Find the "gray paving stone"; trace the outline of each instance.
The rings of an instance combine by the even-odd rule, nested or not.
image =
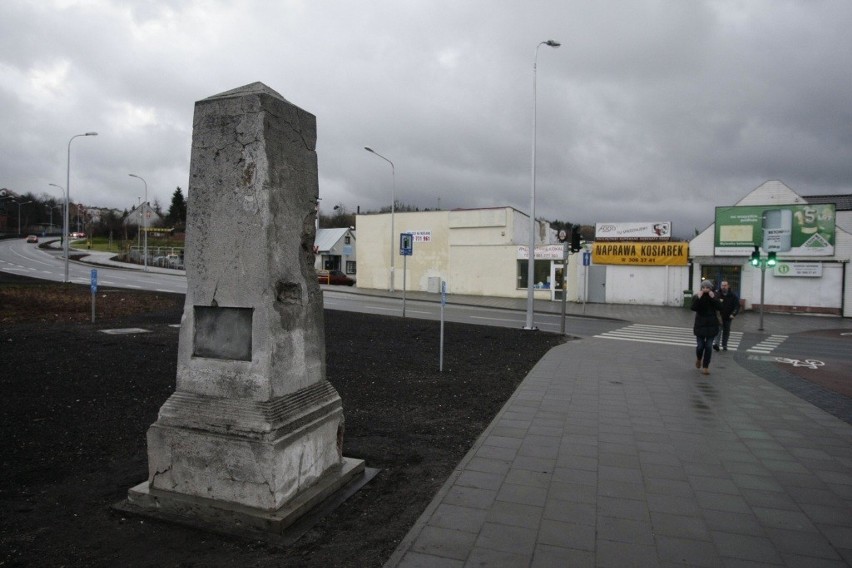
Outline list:
[[[523,568],[530,565],[530,557],[526,555],[480,548],[474,548],[469,558],[465,564],[466,567],[513,568]]]
[[[490,507],[496,499],[497,491],[465,487],[453,486],[448,491],[443,500],[444,503],[466,507],[482,509],[486,509]]]
[[[545,488],[520,485],[506,484],[502,485],[496,497],[497,500],[543,507],[547,499],[548,490]]]
[[[528,469],[516,469],[514,468],[509,470],[505,477],[505,482],[517,485],[526,485],[536,487],[541,487],[548,488],[551,482],[553,477],[552,472],[540,471],[535,471]]]
[[[776,547],[783,556],[794,555],[800,557],[819,558],[837,561],[842,560],[840,555],[831,544],[825,536],[817,532],[807,532],[792,530],[768,529],[767,534]]]
[[[416,553],[418,552],[407,552],[398,565],[401,568],[462,568],[464,565],[464,561],[431,555]]]
[[[720,555],[725,557],[760,562],[781,564],[783,560],[771,540],[765,537],[737,534],[726,532],[711,531],[712,536]]]
[[[517,455],[512,463],[512,469],[523,469],[538,472],[554,472],[556,469],[556,461],[555,457],[551,458],[546,457],[523,455]]]
[[[691,485],[685,479],[679,479],[671,477],[665,477],[666,471],[661,472],[654,468],[644,468],[645,477],[645,490],[648,495],[654,494],[687,497],[694,497],[694,492]],[[670,472],[672,476],[675,472]]]
[[[495,446],[483,445],[477,450],[475,455],[480,458],[502,460],[513,461],[518,450],[511,448],[499,447]]]
[[[644,484],[609,480],[599,480],[598,485],[598,496],[604,496],[628,499],[641,499],[645,498],[645,493]]]
[[[701,515],[702,511],[695,499],[693,494],[683,496],[679,495],[672,495],[650,494],[647,497],[647,504],[649,511],[653,512],[684,516],[697,517]]]
[[[476,509],[467,507],[463,507],[442,503],[437,508],[429,520],[428,524],[436,527],[456,530],[478,534],[484,524],[489,511],[485,509]]]
[[[597,534],[599,539],[617,542],[621,542],[646,545],[654,545],[653,529],[650,520],[642,521],[605,516],[599,514],[597,518]]]
[[[466,464],[466,469],[473,471],[479,471],[487,473],[492,473],[502,475],[506,475],[510,469],[511,465],[510,461],[491,459],[478,457],[474,457]]]
[[[539,528],[537,539],[537,543],[571,549],[583,550],[594,552],[596,543],[596,531],[594,525],[583,524],[567,523],[550,519],[543,519]]]
[[[553,475],[553,482],[582,484],[592,486],[596,486],[598,482],[597,471],[592,471],[578,468],[557,466],[554,470]]]
[[[460,560],[465,560],[472,549],[477,538],[476,534],[436,527],[425,526],[412,546],[412,550],[418,553]]]
[[[596,525],[597,511],[597,506],[593,503],[585,503],[557,500],[550,497],[545,505],[544,509],[543,518],[568,523],[589,525],[594,527]]]
[[[544,507],[503,501],[496,501],[487,512],[486,522],[493,523],[524,527],[534,529],[538,527],[544,513]]]
[[[644,500],[625,499],[600,496],[597,503],[597,515],[629,519],[647,522],[650,519],[648,502]]]
[[[650,513],[654,535],[662,535],[693,540],[703,540],[710,541],[711,539],[709,528],[703,518],[688,516],[657,512]]]
[[[538,544],[534,552],[532,562],[530,566],[533,568],[555,568],[560,567],[583,568],[595,568],[595,554],[589,551],[563,548],[540,544]]]
[[[503,482],[504,476],[498,474],[473,471],[463,471],[458,477],[455,484],[461,487],[470,487],[483,489],[498,490]]]
[[[695,493],[698,502],[702,509],[716,511],[724,511],[738,513],[751,513],[750,508],[742,496],[699,491]]]
[[[518,449],[521,445],[524,439],[502,436],[492,435],[485,438],[482,445],[500,447],[505,448]]]
[[[713,543],[705,540],[695,540],[662,535],[656,537],[656,547],[661,561],[686,566],[716,568],[724,565]]]
[[[535,547],[537,532],[528,528],[495,523],[485,523],[476,541],[475,548],[517,554],[529,559]]]
[[[741,494],[748,504],[754,509],[760,507],[774,509],[781,509],[791,511],[799,511],[800,507],[790,496],[784,493],[775,491],[766,491],[751,489],[742,489]]]
[[[596,563],[599,568],[646,568],[660,565],[657,549],[654,545],[637,544],[599,539],[598,543]]]

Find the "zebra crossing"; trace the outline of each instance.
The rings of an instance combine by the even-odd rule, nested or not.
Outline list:
[[[596,335],[593,337],[600,338],[658,344],[695,347],[695,337],[691,328],[674,327],[643,324],[632,324],[625,327]],[[737,351],[742,340],[744,333],[731,331],[727,347],[729,351]]]
[[[781,345],[788,337],[787,335],[770,335],[770,336],[747,350],[747,352],[752,353],[768,354]]]

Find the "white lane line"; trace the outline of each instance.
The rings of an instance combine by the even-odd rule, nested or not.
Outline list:
[[[474,319],[491,321],[495,321],[513,323],[520,323],[523,321],[519,319],[492,318],[491,317],[475,316],[469,316],[470,319]]]

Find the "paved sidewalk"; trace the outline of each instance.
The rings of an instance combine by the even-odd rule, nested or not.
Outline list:
[[[852,427],[743,369],[730,354],[714,354],[710,376],[699,375],[690,350],[591,338],[558,346],[538,363],[463,460],[387,563],[389,567],[512,566],[846,566],[852,564]]]

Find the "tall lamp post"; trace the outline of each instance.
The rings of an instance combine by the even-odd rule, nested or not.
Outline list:
[[[536,47],[533,70],[533,119],[531,173],[530,212],[530,238],[528,254],[528,290],[526,324],[524,329],[531,330],[536,329],[534,325],[534,267],[535,235],[536,231],[535,208],[536,166],[536,130],[537,98],[536,75],[538,51],[541,45],[557,48],[562,44],[553,40],[548,40],[539,43]]]
[[[97,136],[97,132],[88,132],[72,136],[69,140],[67,154],[67,163],[65,195],[65,204],[63,228],[63,251],[65,259],[64,264],[64,282],[69,282],[69,220],[70,198],[70,168],[71,146],[72,141],[77,137],[90,136]]]
[[[369,147],[365,147],[365,150],[374,154],[389,163],[392,169],[392,195],[391,218],[390,245],[390,282],[389,289],[392,293],[394,289],[395,245],[394,240],[395,234],[394,227],[395,205],[395,167],[392,161],[375,151]]]
[[[29,201],[21,203],[19,202],[14,202],[18,207],[18,236],[20,237],[22,233],[21,232],[21,207],[22,205],[32,203],[32,201]]]
[[[145,207],[142,208],[143,223],[144,241],[143,249],[144,263],[144,270],[148,271],[148,260],[147,249],[148,245],[147,230],[147,213],[148,203],[147,182],[140,176],[130,173],[129,176],[139,179],[143,182],[145,190]]]
[[[65,188],[56,184],[50,183],[49,186],[55,187],[61,190],[60,197],[64,196],[65,192]],[[51,222],[51,232],[53,229],[52,220]],[[63,241],[64,243],[64,238],[67,238],[67,234],[66,236],[63,236]],[[52,207],[51,209],[51,220],[52,218]],[[60,212],[62,211],[60,208]]]

